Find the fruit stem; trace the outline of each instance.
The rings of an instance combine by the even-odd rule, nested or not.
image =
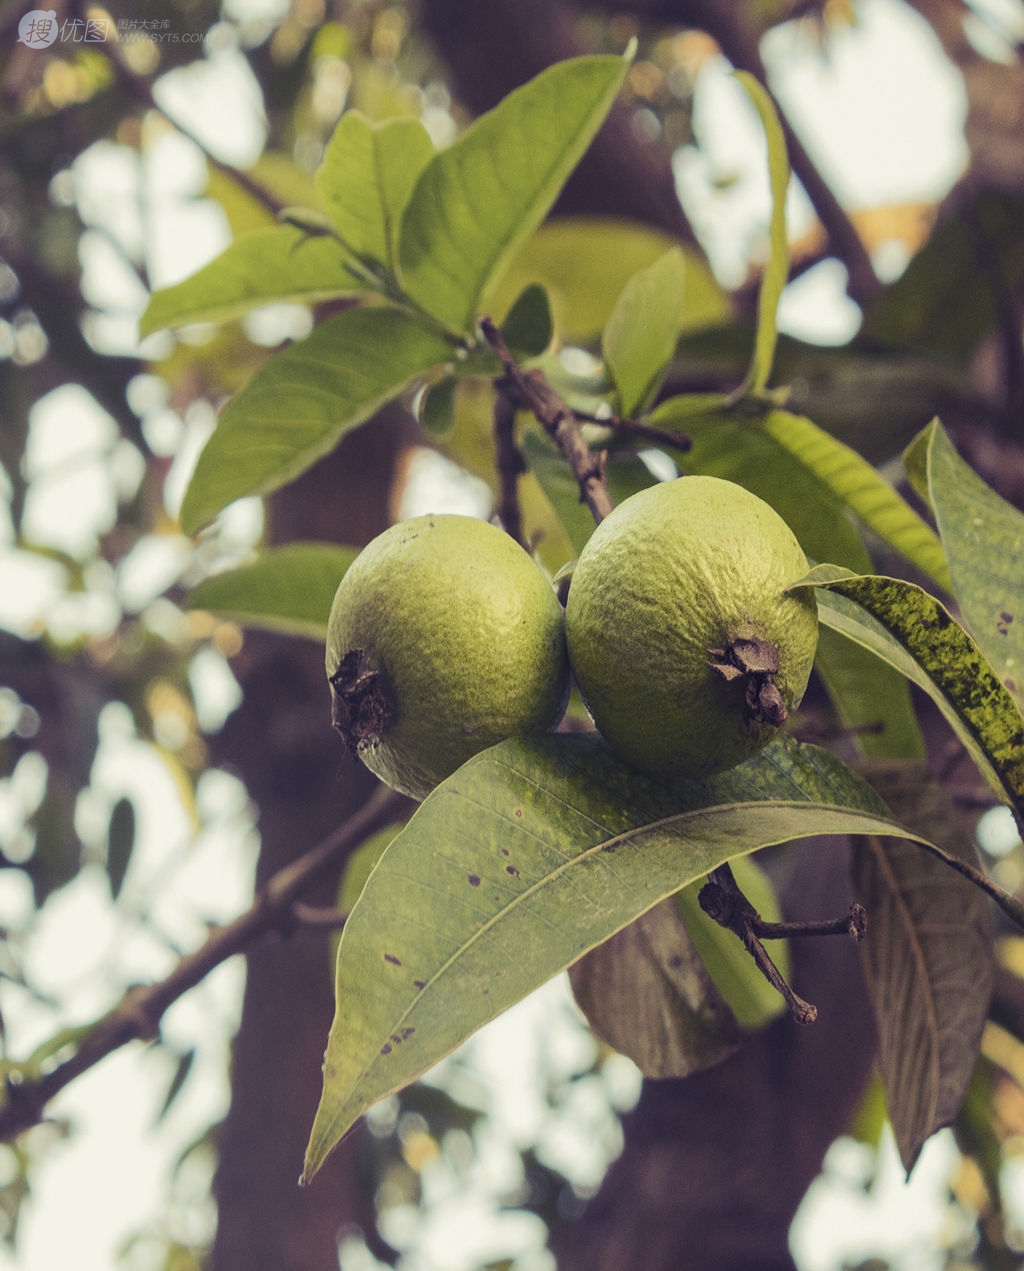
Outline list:
[[[726,863],[711,872],[698,897],[701,909],[713,920],[739,937],[762,974],[783,998],[793,1020],[801,1024],[813,1023],[817,1017],[817,1008],[800,997],[788,984],[764,947],[762,940],[785,938],[793,936],[846,934],[859,941],[866,934],[867,916],[863,906],[855,903],[846,916],[832,920],[801,922],[769,922],[762,918],[741,890],[729,865]]]

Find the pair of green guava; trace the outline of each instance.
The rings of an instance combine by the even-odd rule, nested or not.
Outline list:
[[[386,784],[420,800],[474,754],[508,737],[536,737],[558,726],[574,679],[598,730],[622,760],[662,782],[699,778],[739,763],[765,745],[804,695],[817,643],[817,613],[810,589],[785,590],[807,572],[807,560],[791,530],[771,507],[742,487],[713,477],[689,476],[651,486],[625,500],[595,528],[572,573],[565,611],[545,573],[527,552],[500,529],[479,519],[454,515],[421,516],[395,525],[369,543],[344,576],[332,604],[326,654],[334,724],[351,750]]]

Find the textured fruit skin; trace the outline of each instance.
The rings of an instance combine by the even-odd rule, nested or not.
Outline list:
[[[578,686],[599,731],[621,758],[658,779],[699,778],[743,761],[762,747],[778,728],[750,711],[743,677],[725,678],[712,665],[731,640],[766,640],[779,648],[778,671],[770,677],[787,710],[799,704],[809,677],[817,642],[817,608],[811,591],[783,594],[783,589],[807,573],[808,562],[792,531],[771,507],[739,485],[710,476],[686,476],[645,489],[625,500],[597,528],[580,555],[567,598],[566,627],[570,659]]]
[[[373,540],[350,566],[337,589],[329,619],[326,658],[327,677],[335,677],[348,651],[361,649],[360,670],[365,674],[377,673],[391,711],[379,735],[353,743],[362,761],[386,784],[419,800],[475,753],[510,736],[538,735],[557,725],[565,709],[569,684],[563,613],[550,582],[532,558],[502,530],[477,518],[445,514],[416,517],[393,526]],[[337,688],[332,684],[336,721],[339,707]]]

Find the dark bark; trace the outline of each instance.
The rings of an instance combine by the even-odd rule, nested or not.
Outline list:
[[[321,1061],[334,1007],[328,935],[321,930],[266,944],[249,953],[242,1023],[234,1046],[231,1107],[220,1135],[220,1162],[215,1183],[219,1220],[211,1266],[218,1271],[336,1271],[338,1231],[357,1226],[379,1254],[387,1254],[375,1233],[372,1185],[363,1165],[366,1132],[361,1126],[342,1144],[310,1188],[297,1188],[306,1140],[319,1094]],[[375,783],[361,766],[346,755],[332,728],[322,648],[313,642],[251,634],[235,667],[246,696],[216,742],[216,761],[237,771],[257,803],[262,843],[257,874],[259,883],[332,830],[365,799]],[[392,414],[355,433],[328,459],[272,500],[274,539],[312,538],[360,544],[385,528],[393,467],[399,448],[410,440],[412,425]],[[327,878],[306,900],[318,905],[334,904],[338,879]]]

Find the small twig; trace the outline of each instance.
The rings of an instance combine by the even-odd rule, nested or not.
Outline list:
[[[501,362],[506,376],[503,388],[507,391],[514,389],[524,408],[529,409],[556,444],[568,463],[580,490],[580,500],[585,503],[598,523],[613,510],[614,505],[608,492],[602,460],[592,452],[583,435],[578,417],[547,381],[540,371],[522,369],[510,353],[497,327],[490,317],[482,317],[480,326],[486,340]]]
[[[248,910],[230,924],[215,931],[199,949],[182,959],[165,979],[155,984],[131,988],[120,1002],[94,1024],[68,1058],[38,1078],[18,1082],[8,1079],[4,1101],[0,1107],[0,1141],[9,1141],[42,1119],[47,1104],[60,1090],[111,1053],[132,1040],[157,1038],[161,1017],[174,1002],[227,959],[251,946],[259,937],[294,922],[297,898],[320,874],[339,863],[370,834],[401,817],[407,801],[383,787],[332,834],[269,879]]]
[[[499,390],[495,396],[494,413],[494,433],[497,471],[499,484],[497,514],[503,528],[516,541],[525,546],[523,523],[518,488],[519,477],[527,471],[526,462],[515,440],[515,424],[516,412],[515,401],[506,393]]]
[[[852,905],[848,915],[838,919],[806,922],[768,922],[760,916],[743,893],[736,881],[730,866],[726,863],[710,873],[709,879],[697,897],[701,908],[713,920],[739,937],[763,975],[783,998],[794,1021],[801,1024],[813,1023],[817,1017],[817,1008],[800,997],[785,980],[762,944],[762,939],[776,939],[794,936],[846,934],[860,941],[866,932],[866,912],[860,904]]]
[[[316,906],[300,901],[296,901],[292,904],[290,913],[301,927],[319,930],[339,930],[343,928],[348,918],[348,913],[331,906]]]
[[[661,446],[683,452],[688,452],[692,447],[692,440],[687,434],[659,428],[634,420],[613,415],[604,417],[576,411],[577,418],[585,422],[594,424],[625,436],[648,441],[655,445]]]

